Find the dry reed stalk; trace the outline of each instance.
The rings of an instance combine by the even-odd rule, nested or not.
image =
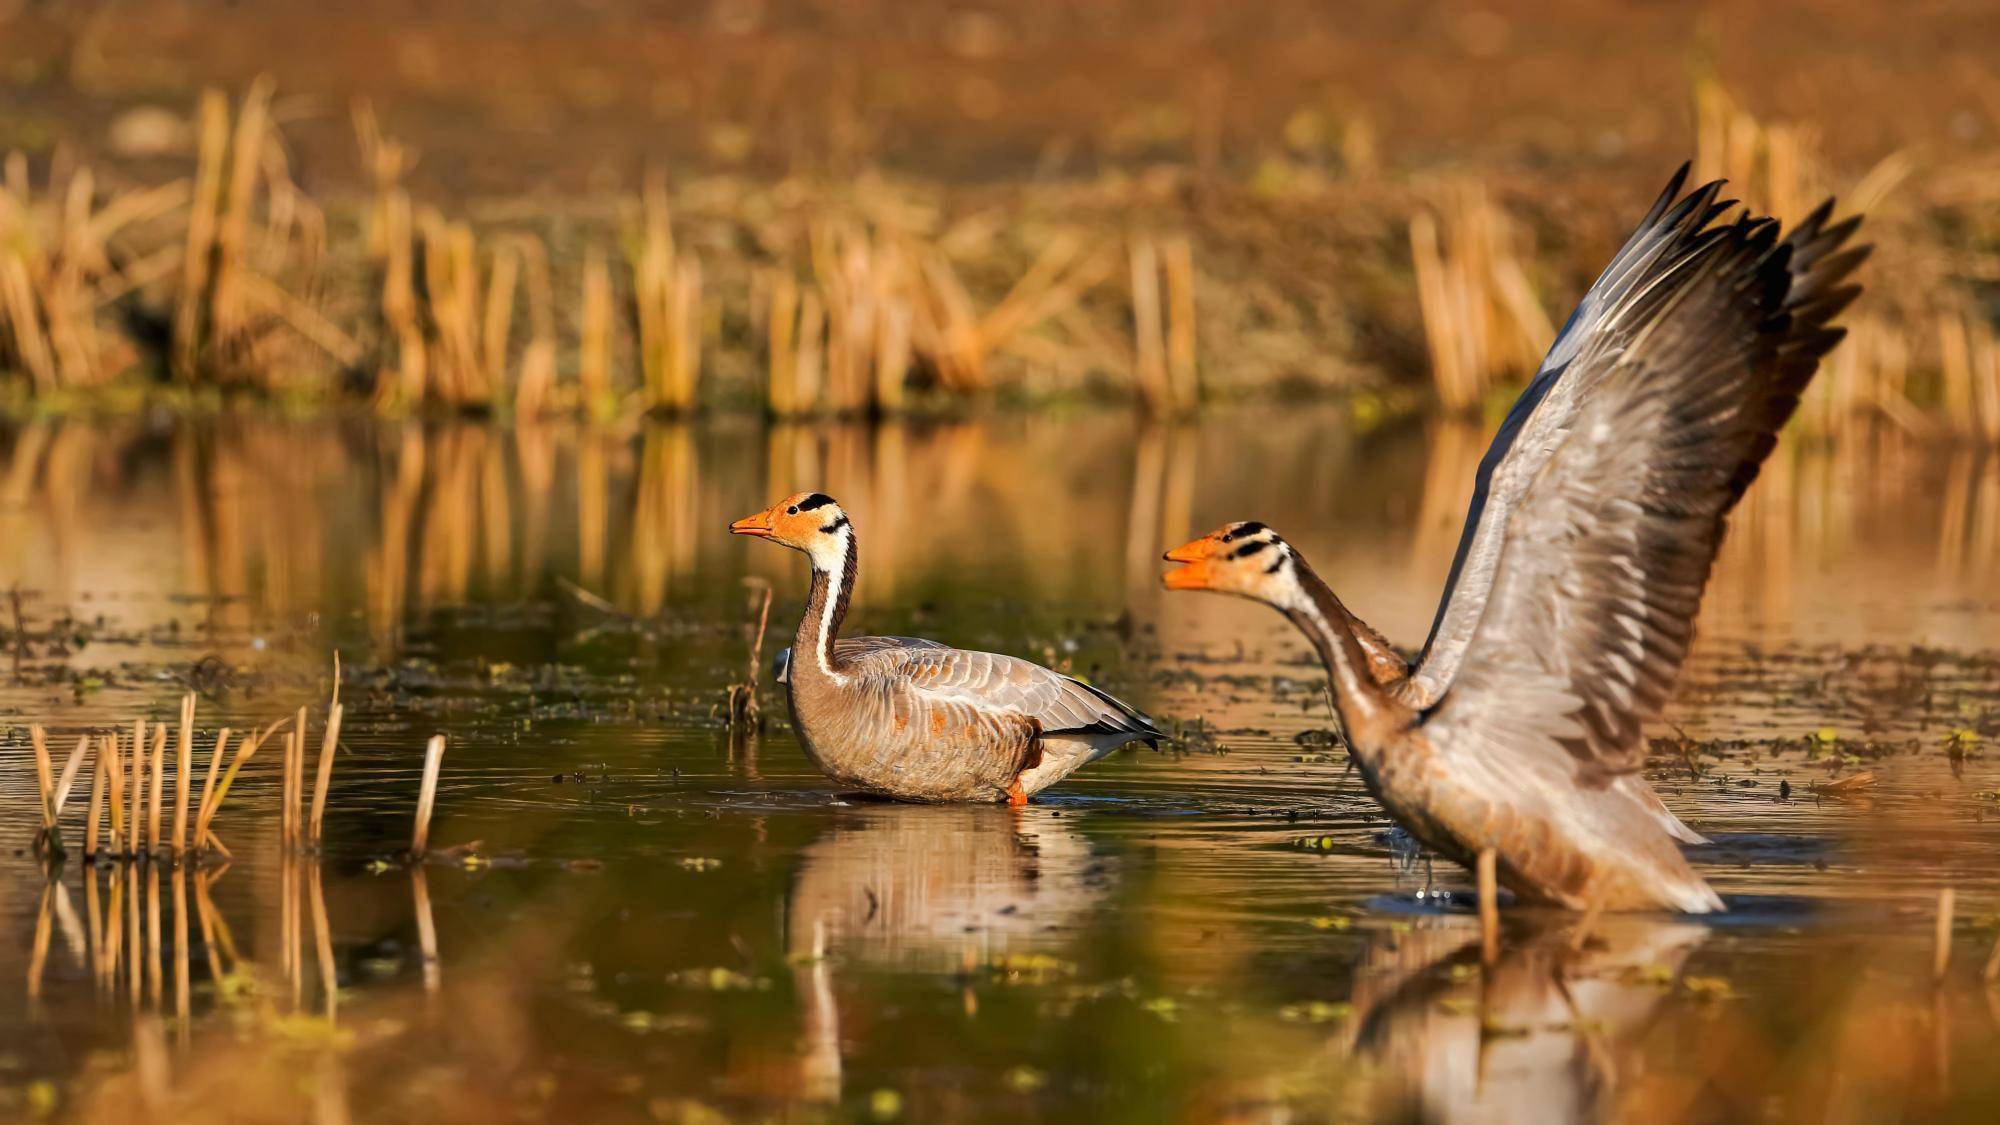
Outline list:
[[[1497,875],[1497,853],[1488,847],[1478,854],[1476,866],[1483,964],[1489,968],[1497,964],[1499,956],[1499,921]]]
[[[531,338],[523,352],[513,405],[517,417],[532,417],[547,411],[556,391],[556,365],[557,355],[554,290],[550,277],[547,252],[540,240],[532,236],[520,236],[519,252],[524,263]]]
[[[1785,122],[1767,123],[1740,107],[1719,81],[1704,78],[1696,83],[1696,181],[1726,179],[1751,211],[1772,215],[1788,223],[1804,217],[1828,193],[1817,131],[1805,125]],[[1859,182],[1848,203],[1851,212],[1879,203],[1908,172],[1908,158],[1900,152],[1890,154]]]
[[[1478,185],[1458,184],[1446,193],[1442,240],[1438,216],[1426,207],[1410,218],[1409,237],[1427,348],[1431,359],[1434,389],[1442,406],[1449,411],[1472,411],[1506,373],[1534,371],[1555,333],[1535,296],[1516,250],[1515,226]]]
[[[521,251],[515,243],[504,241],[493,246],[489,254],[489,268],[485,301],[480,323],[479,367],[489,395],[493,394],[493,383],[504,380],[509,367],[508,359],[516,294],[522,268]]]
[[[292,803],[293,834],[295,846],[303,840],[305,834],[306,802],[305,780],[308,710],[302,705],[296,713],[296,720],[293,730],[295,742],[294,757]]]
[[[145,721],[141,718],[134,721],[133,767],[129,776],[130,794],[128,853],[135,857],[144,856],[144,822],[147,761],[144,727]]]
[[[728,710],[731,726],[757,726],[761,720],[758,688],[761,653],[766,633],[772,593],[770,585],[759,581],[761,597],[756,615],[756,625],[750,646],[745,681],[730,688],[728,695]]]
[[[89,735],[82,735],[66,761],[56,784],[53,797],[53,813],[59,818],[65,806],[76,779],[80,774],[81,764],[88,754],[90,745]]]
[[[1190,240],[1184,235],[1177,235],[1165,241],[1163,258],[1167,295],[1167,314],[1166,351],[1170,387],[1174,398],[1182,408],[1192,408],[1199,400],[1197,361],[1195,278]]]
[[[808,290],[800,298],[795,351],[795,373],[793,377],[801,403],[808,404],[807,410],[816,409],[821,405],[825,394],[824,365],[826,315],[821,295],[816,291]]]
[[[942,250],[932,249],[915,255],[915,265],[908,268],[920,290],[913,302],[916,317],[913,329],[916,350],[946,388],[962,394],[980,393],[989,387],[986,338],[972,298]]]
[[[411,852],[413,856],[420,858],[426,853],[429,825],[433,810],[441,762],[445,747],[445,735],[435,735],[429,740],[426,750],[419,800],[416,812]]]
[[[45,733],[39,723],[30,726],[31,739],[35,755],[39,796],[42,813],[43,826],[36,839],[38,847],[58,851],[56,832],[56,819],[53,801],[54,781],[50,757],[46,745]]]
[[[23,370],[37,392],[97,386],[109,380],[136,358],[136,350],[124,341],[107,340],[96,322],[101,312],[125,293],[162,275],[167,257],[119,253],[112,245],[124,229],[161,217],[184,203],[188,187],[182,181],[112,196],[101,209],[96,206],[95,180],[89,168],[75,167],[59,187],[60,170],[52,167],[46,195],[38,198],[30,183],[23,154],[9,153],[4,181],[0,183],[0,370]]]
[[[1955,889],[1947,887],[1939,892],[1934,934],[1933,981],[1942,982],[1948,970],[1952,944],[1955,907]]]
[[[1939,344],[1941,395],[1945,424],[1958,433],[2000,444],[2000,345],[1996,345],[1993,332],[1984,321],[1960,312],[1939,312],[1936,319]]]
[[[196,837],[201,846],[214,847],[227,855],[228,851],[214,834],[213,821],[220,809],[234,780],[243,767],[254,757],[263,742],[275,732],[279,723],[263,731],[251,731],[246,737],[216,786],[212,798],[197,817]]]
[[[579,320],[581,337],[580,342],[579,382],[585,411],[593,417],[606,417],[614,408],[610,387],[610,360],[612,317],[612,289],[610,273],[603,251],[593,245],[586,258]]]
[[[323,819],[331,774],[343,716],[343,706],[336,701],[329,708],[327,724],[317,765],[309,833],[311,846],[318,847],[322,838]]]
[[[184,856],[187,850],[187,819],[193,747],[193,727],[195,708],[195,694],[190,692],[183,696],[178,734],[175,786],[175,810],[173,822],[173,846],[176,856]]]
[[[1165,415],[1174,412],[1176,405],[1166,366],[1158,255],[1153,241],[1147,237],[1135,237],[1129,247],[1134,344],[1133,374],[1142,403],[1150,414]]]
[[[149,854],[159,853],[164,803],[165,758],[167,730],[163,724],[155,724],[153,741],[148,755],[150,766],[149,780],[150,786],[147,810],[147,849]]]
[[[107,842],[113,855],[129,852],[125,823],[125,775],[119,739],[115,731],[105,736],[105,744],[108,774],[109,837]]]
[[[218,734],[211,755],[211,759],[196,809],[195,836],[194,846],[198,851],[205,847],[202,828],[210,808],[221,765],[226,753],[226,748],[233,730],[225,727]]]
[[[297,829],[295,819],[297,807],[295,797],[298,750],[297,730],[289,730],[284,733],[283,755],[281,761],[281,844],[288,851],[296,845]]]
[[[108,767],[103,747],[100,743],[94,763],[91,791],[86,819],[85,840],[86,862],[93,862],[99,851],[100,839],[100,822],[103,812],[103,802],[108,774]]]
[[[228,103],[221,91],[210,89],[202,95],[199,111],[200,126],[195,189],[184,243],[185,253],[182,282],[174,317],[175,366],[190,378],[199,357],[202,314],[200,299],[210,289],[219,214],[222,206],[224,164],[228,142]]]
[[[393,380],[378,380],[377,405],[379,409],[395,403],[413,404],[424,400],[429,377],[428,357],[418,313],[415,280],[412,207],[408,196],[397,192],[383,204],[383,236],[386,248],[383,266],[382,314],[397,344],[397,365]]]
[[[172,368],[183,381],[196,382],[233,373],[268,382],[278,370],[294,376],[306,361],[277,330],[280,326],[343,366],[360,360],[360,347],[311,306],[325,235],[325,219],[294,183],[270,113],[275,84],[262,75],[246,90],[232,124],[228,99],[218,91],[207,91],[201,100],[196,186],[181,260],[180,283],[172,324]],[[279,271],[290,271],[289,285],[272,279]]]
[[[798,377],[797,334],[799,327],[799,293],[796,281],[788,270],[772,274],[768,285],[769,309],[767,317],[766,406],[770,413],[780,418],[797,416],[810,409],[811,403],[803,396]]]
[[[636,207],[637,221],[629,224],[627,256],[632,276],[634,308],[646,409],[684,414],[695,406],[700,354],[700,320],[701,266],[691,254],[678,252],[674,241],[664,178],[650,173]]]

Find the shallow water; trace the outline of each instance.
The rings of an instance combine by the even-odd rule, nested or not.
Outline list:
[[[1158,591],[1159,550],[1230,518],[1263,518],[1300,545],[1353,607],[1403,644],[1422,641],[1486,436],[1476,428],[1417,424],[1359,433],[1329,407],[1211,413],[1197,427],[1144,427],[1123,414],[998,415],[965,422],[770,428],[747,418],[610,430],[229,419],[35,423],[0,434],[0,588],[20,591],[21,644],[6,601],[0,804],[0,1113],[341,1119],[826,1117],[1354,1118],[1404,1111],[1441,1119],[1988,1117],[2000,1103],[2000,999],[1979,985],[2000,890],[2000,458],[1884,433],[1835,448],[1786,445],[1740,512],[1706,604],[1701,643],[1657,741],[1653,777],[1668,802],[1715,841],[1693,856],[1732,907],[1716,919],[1606,918],[1579,943],[1573,918],[1512,909],[1500,962],[1483,973],[1463,873],[1407,852],[1319,732],[1331,725],[1316,664],[1275,615],[1243,602]],[[903,807],[841,798],[803,761],[767,681],[765,731],[733,739],[720,715],[727,686],[746,677],[752,579],[775,587],[767,661],[797,620],[806,574],[796,555],[726,536],[725,522],[809,486],[839,496],[861,532],[862,579],[850,627],[1014,652],[1074,671],[1191,731],[1183,748],[1119,753],[1024,809]],[[338,648],[346,714],[319,859],[285,860],[278,845],[276,748],[252,761],[216,820],[228,866],[38,865],[31,721],[49,727],[58,766],[81,731],[172,717],[188,684],[202,691],[198,729],[268,723],[307,704],[316,748]],[[404,864],[425,738],[449,734],[430,863]],[[1943,986],[1930,984],[1936,895],[1956,891],[1955,951]],[[87,783],[64,814],[65,838],[79,840]],[[1814,787],[1871,773],[1839,798]]]

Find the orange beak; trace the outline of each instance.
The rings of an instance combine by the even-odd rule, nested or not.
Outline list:
[[[747,535],[762,538],[770,538],[774,534],[772,510],[766,510],[732,522],[729,529],[732,534]]]
[[[1217,545],[1212,537],[1203,536],[1165,553],[1164,560],[1184,564],[1165,573],[1162,578],[1163,584],[1168,590],[1199,590],[1211,588],[1211,580],[1209,560],[1215,552]]]

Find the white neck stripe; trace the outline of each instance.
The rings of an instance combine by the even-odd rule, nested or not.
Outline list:
[[[845,678],[832,667],[830,657],[836,613],[842,596],[849,556],[847,536],[851,534],[851,528],[844,527],[837,533],[838,549],[831,567],[827,571],[827,591],[821,611],[820,628],[814,655],[820,669],[824,674],[837,681]]]

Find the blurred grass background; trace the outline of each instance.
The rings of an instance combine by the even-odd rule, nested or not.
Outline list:
[[[1293,393],[1346,393],[1363,412],[1493,407],[1536,358],[1552,330],[1676,164],[1731,177],[1745,202],[1791,219],[1832,191],[1869,211],[1877,253],[1850,343],[1815,389],[1807,423],[1829,432],[1861,422],[2000,441],[2000,352],[1992,341],[2000,251],[2000,12],[1981,4],[1600,5],[1566,2],[1486,8],[1444,3],[789,3],[731,0],[661,9],[633,2],[387,5],[0,2],[0,149],[17,152],[0,239],[19,263],[0,352],[16,400],[242,388],[323,402],[598,414],[742,404],[781,414],[892,412],[975,401],[1113,397],[1176,414],[1206,400]]]

